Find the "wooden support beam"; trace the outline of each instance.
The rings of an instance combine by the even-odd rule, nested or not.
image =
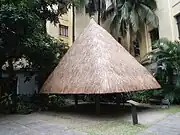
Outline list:
[[[96,109],[96,114],[99,115],[100,113],[100,95],[95,95],[95,99]]]
[[[124,108],[125,100],[124,93],[122,97],[123,102],[123,106]]]
[[[74,95],[75,105],[76,109],[78,105],[78,95]]]
[[[121,98],[120,100],[121,96],[120,94],[116,94],[116,104],[119,109],[120,102]]]

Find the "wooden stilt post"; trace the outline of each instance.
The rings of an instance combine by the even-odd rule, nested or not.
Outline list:
[[[78,95],[74,95],[75,105],[76,109],[77,108],[78,102]]]
[[[124,92],[123,94],[123,108],[124,106],[125,100],[124,96]]]
[[[96,114],[99,115],[100,113],[100,96],[99,95],[95,95],[95,99],[96,109]]]
[[[139,103],[132,100],[129,100],[126,102],[131,104],[132,114],[133,125],[138,124],[138,120],[137,111],[137,107],[139,104]]]
[[[116,100],[117,110],[119,108],[120,102],[120,94],[116,94]]]
[[[137,110],[135,105],[131,104],[132,108],[132,115],[133,125],[138,124]]]

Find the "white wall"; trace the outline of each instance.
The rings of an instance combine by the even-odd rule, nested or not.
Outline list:
[[[172,20],[171,17],[171,13],[170,0],[166,0],[166,3],[165,0],[157,0],[157,5],[158,7],[157,14],[159,18],[159,34],[160,38],[168,38],[169,40],[173,40],[172,22],[170,21]]]
[[[98,15],[96,14],[92,17],[89,16],[89,14],[85,13],[85,8],[83,9],[82,10],[78,12],[79,11],[76,11],[75,28],[75,38],[77,38],[84,30],[84,28],[86,28],[89,22],[92,18],[97,22],[98,22]],[[113,18],[108,18],[105,22],[101,22],[101,26],[107,30],[109,33],[110,31],[110,22],[112,21],[109,21]],[[112,1],[108,0],[107,2],[107,6],[111,4],[109,3]]]
[[[37,86],[36,81],[35,79],[36,75],[33,75],[30,79],[30,80],[25,82],[26,76],[25,77],[24,73],[21,73],[17,74],[18,79],[17,80],[17,94],[24,95],[34,94],[38,92],[38,84]]]
[[[33,94],[38,93],[38,84],[36,82],[36,76],[38,75],[34,75],[30,77],[30,80],[25,82],[27,75],[28,77],[28,73],[29,72],[25,73],[21,72],[23,73],[18,73],[16,74],[17,80],[17,94],[24,95],[29,95]],[[2,77],[5,78],[9,77],[8,76],[8,74],[6,73],[2,73]]]
[[[46,25],[47,33],[53,37],[58,39],[59,37],[59,25],[57,24],[56,26],[49,21],[47,21]]]
[[[178,31],[177,22],[175,18],[176,15],[180,14],[180,0],[172,0],[172,5],[171,3],[172,9],[172,17],[173,31],[174,36],[173,34],[174,37],[174,40],[178,40],[179,39],[179,35]]]
[[[180,0],[157,0],[158,10],[157,9],[157,14],[159,18],[159,32],[160,38],[168,38],[170,40],[178,40],[179,34],[178,35],[178,30],[176,21],[175,16],[180,13]]]

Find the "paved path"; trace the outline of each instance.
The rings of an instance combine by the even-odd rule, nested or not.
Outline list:
[[[0,116],[0,135],[87,135],[87,133],[80,132],[80,130],[84,127],[89,127],[102,124],[108,121],[115,121],[114,118],[107,118],[88,117],[76,115],[71,114],[71,115],[64,114],[44,113],[40,112],[42,113],[36,113],[28,115],[16,115]],[[159,113],[155,115],[152,110],[144,113],[139,113],[139,119],[142,124],[152,124],[153,126],[146,130],[137,134],[138,135],[180,135],[180,113],[179,113],[172,115],[167,116],[167,114],[160,113],[165,117],[161,118],[162,120],[158,119],[158,121],[153,121],[154,118],[159,118],[159,114]],[[115,117],[116,120],[118,118],[116,117]],[[152,119],[150,122],[149,119]],[[131,116],[130,114],[129,117]]]
[[[163,120],[158,122],[151,127],[146,130],[142,132],[137,134],[138,135],[180,135],[180,112],[169,116]]]
[[[13,116],[8,116],[4,118],[0,118],[0,135],[88,135],[85,133],[81,133],[83,132],[76,131],[72,129],[69,129],[62,124],[56,123],[55,123],[31,117],[30,118],[24,115],[11,115]]]

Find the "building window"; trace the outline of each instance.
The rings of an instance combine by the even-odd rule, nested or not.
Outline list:
[[[159,41],[159,30],[160,29],[156,28],[151,31],[150,32],[151,42],[153,43],[157,41],[158,39]]]
[[[179,37],[180,40],[180,15],[179,13],[176,17],[178,29]]]
[[[118,37],[118,41],[121,45],[122,43],[121,37]]]
[[[68,37],[68,26],[62,25],[60,23],[59,28],[59,35],[62,36]]]
[[[133,44],[135,57],[140,56],[140,48],[138,40],[136,39],[137,40],[133,41]]]
[[[156,28],[154,29],[149,32],[150,34],[151,41],[152,45],[152,49],[155,49],[153,45],[158,39],[159,41],[159,30],[160,29]]]

